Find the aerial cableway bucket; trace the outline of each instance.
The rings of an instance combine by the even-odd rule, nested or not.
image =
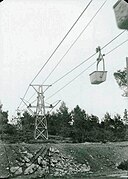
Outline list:
[[[117,25],[120,29],[128,29],[128,2],[125,0],[118,0],[114,6],[113,7],[115,14]]]
[[[105,71],[105,64],[103,56],[105,56],[101,54],[101,50],[99,46],[96,50],[96,52],[99,52],[99,56],[97,60],[97,64],[96,71],[95,71],[90,74],[90,78],[91,84],[99,84],[105,81],[106,81],[107,71]],[[103,61],[103,70],[101,71],[98,70],[98,66],[100,61]]]

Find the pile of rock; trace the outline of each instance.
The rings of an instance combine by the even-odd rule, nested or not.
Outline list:
[[[78,163],[73,157],[69,155],[67,156],[63,154],[57,149],[53,147],[49,147],[45,153],[46,154],[40,154],[39,156],[36,154],[35,153],[36,157],[34,160],[34,154],[30,153],[30,151],[22,149],[20,152],[20,157],[21,158],[17,159],[17,166],[12,166],[10,167],[10,171],[12,175],[22,175],[35,174],[38,176],[40,176],[48,174],[55,176],[74,175],[74,174],[83,173],[90,171],[90,167],[87,161],[83,164]]]
[[[51,166],[50,173],[55,176],[60,176],[76,174],[90,171],[90,167],[87,161],[86,160],[86,164],[81,164],[76,161],[73,157],[69,155],[67,156],[59,152],[59,150],[52,147],[50,150],[50,158]]]

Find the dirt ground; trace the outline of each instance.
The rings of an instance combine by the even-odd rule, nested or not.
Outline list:
[[[86,178],[93,179],[109,179],[128,178],[127,176],[127,172],[125,171],[120,170],[116,167],[123,161],[128,159],[128,142],[122,142],[120,143],[108,143],[104,144],[100,143],[92,143],[72,144],[68,143],[62,144],[50,144],[48,145],[58,150],[61,155],[66,156],[71,158],[69,164],[67,162],[67,166],[69,165],[69,171],[71,166],[70,162],[74,163],[74,162],[80,165],[88,164],[90,168],[90,172],[80,173],[82,174],[79,173],[75,175],[59,176],[53,176],[45,175],[41,177],[40,178],[54,179],[70,179],[74,179],[78,178],[82,179]],[[45,148],[47,144],[6,144],[0,143],[0,178],[6,178],[10,175],[9,171],[11,167],[17,166],[17,161],[19,161],[23,158],[23,154],[21,156],[21,153],[27,153],[27,152],[32,155],[37,155],[37,150],[38,152],[40,148]],[[35,175],[31,174],[32,175],[25,175],[13,176],[12,174],[11,178],[22,179],[26,179],[39,178]],[[21,150],[24,148],[24,151]],[[70,158],[66,159],[67,160]]]

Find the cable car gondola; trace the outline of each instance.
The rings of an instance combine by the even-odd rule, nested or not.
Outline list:
[[[90,74],[90,78],[91,84],[99,84],[105,81],[106,81],[107,71],[105,71],[105,64],[103,56],[105,56],[101,54],[101,50],[99,46],[97,49],[96,47],[96,52],[99,52],[99,56],[97,60],[97,66],[96,71],[95,71]],[[103,70],[101,71],[98,70],[98,67],[99,63],[102,59],[103,63]]]
[[[113,7],[116,19],[117,25],[120,29],[124,29],[128,30],[128,2],[125,0],[118,0],[114,6]]]

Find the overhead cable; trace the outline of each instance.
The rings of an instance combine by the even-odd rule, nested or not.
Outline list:
[[[92,66],[96,63],[96,61],[94,62],[89,66],[85,69],[79,74],[65,85],[58,90],[53,94],[46,99],[47,100],[54,96],[55,95],[62,90],[71,83],[75,80],[80,76]],[[128,42],[128,39],[126,40],[120,44],[118,45],[114,48],[105,54],[105,56],[109,54],[121,46],[125,43]]]
[[[24,95],[22,99],[25,99],[26,96],[30,87],[30,84],[27,88],[27,90],[26,90]],[[23,101],[21,99],[21,101],[18,107],[17,106],[17,111],[19,109]]]
[[[85,69],[83,70],[85,71],[83,71],[78,75],[70,81],[65,85],[58,90],[56,92],[46,99],[47,101],[49,99],[55,95],[62,90],[76,79],[86,71],[92,66],[96,63],[96,61],[94,62],[89,66]]]
[[[127,31],[125,30],[124,30],[120,33],[114,38],[105,45],[101,48],[103,49],[113,42],[115,40],[125,32]]]
[[[52,83],[52,85],[53,85],[60,81],[71,73],[82,65],[96,55],[97,53],[96,52],[94,53],[86,59],[72,69],[61,77]],[[123,34],[124,34],[125,30],[123,31],[116,36],[101,48],[102,49],[106,48],[108,45],[109,45],[119,37]],[[30,101],[35,94],[35,92],[29,99],[28,101]],[[120,46],[127,41],[128,40],[125,41],[118,46]],[[116,46],[115,49],[119,47],[117,46]],[[109,53],[110,53],[109,51],[106,55]],[[34,101],[35,103],[35,100]]]
[[[45,63],[41,68],[33,79],[30,84],[34,83],[33,82],[37,77],[46,65],[52,57],[63,42],[74,27],[82,16],[87,9],[89,7],[93,0],[91,0],[88,4],[84,9],[77,19],[73,24],[66,34],[57,46],[50,56]]]
[[[70,46],[63,56],[61,58],[53,69],[50,73],[46,78],[43,83],[43,85],[55,70],[64,58],[75,44],[77,41],[81,36],[90,24],[93,20],[103,7],[107,1],[108,0],[104,1],[104,2],[101,6],[96,12],[94,15],[84,28],[75,40]]]
[[[75,44],[77,41],[81,36],[90,24],[93,20],[103,7],[107,1],[108,0],[106,0],[96,12],[94,15],[84,28],[75,40],[70,46],[68,49],[58,62],[55,66],[50,73],[43,82],[43,85],[45,83],[55,70],[57,68],[64,58]],[[29,100],[33,98],[32,97],[36,94],[34,93],[29,99]],[[66,77],[68,74],[67,72]],[[57,80],[55,83],[58,82]],[[94,56],[96,54],[95,52]],[[53,82],[52,86],[54,84]],[[73,71],[75,70],[74,68]],[[60,78],[59,81],[61,80]]]
[[[123,45],[124,43],[128,42],[128,39],[124,41],[120,44],[105,54],[107,55],[114,51],[115,50],[119,47]]]
[[[28,91],[30,86],[34,81],[43,69],[50,60],[55,53],[64,41],[74,27],[85,12],[88,8],[92,2],[94,0],[91,0],[80,14],[76,20],[66,34],[62,39],[55,49],[54,50],[50,56],[46,61],[44,64],[35,76],[30,83],[22,99],[24,99]],[[21,106],[22,102],[22,100],[20,104],[18,107],[19,108]]]
[[[94,53],[86,59],[72,69],[61,77],[51,84],[53,85],[57,83],[58,82],[71,73],[82,65],[96,55],[97,53],[96,52]],[[105,45],[100,49],[104,49],[105,48],[115,40],[125,32],[124,30],[123,32],[122,32],[115,37]]]

